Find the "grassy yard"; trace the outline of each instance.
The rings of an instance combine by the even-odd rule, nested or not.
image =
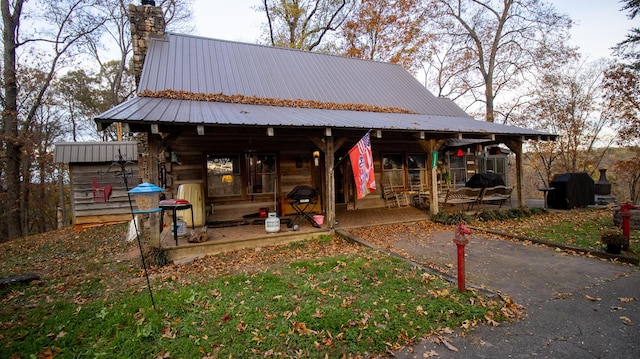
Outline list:
[[[0,277],[36,272],[42,278],[35,282],[0,289],[0,357],[5,358],[222,358],[277,357],[281,358],[370,357],[390,353],[427,337],[449,346],[442,334],[468,329],[480,324],[496,325],[519,315],[519,308],[506,298],[484,296],[472,291],[461,294],[450,284],[433,275],[421,272],[402,261],[331,237],[324,237],[283,246],[266,247],[259,250],[244,250],[207,257],[188,264],[154,267],[149,271],[156,307],[152,307],[136,244],[124,242],[126,226],[111,226],[80,232],[65,230],[0,244]]]
[[[605,229],[614,227],[612,210],[606,209],[582,209],[567,211],[555,211],[545,214],[495,222],[474,221],[474,226],[482,227],[513,235],[528,237],[591,250],[604,251],[606,246],[600,241],[600,235]],[[640,257],[640,231],[633,229],[630,233],[630,251],[625,254]]]

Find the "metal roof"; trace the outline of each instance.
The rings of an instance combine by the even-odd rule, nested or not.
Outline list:
[[[146,123],[163,123],[205,125],[234,125],[239,126],[248,125],[282,127],[313,127],[322,128],[326,127],[356,129],[378,129],[465,133],[503,134],[533,136],[546,136],[550,134],[534,130],[475,120],[469,117],[460,117],[372,112],[350,111],[268,106],[211,102],[137,97],[113,108],[101,115],[101,117],[113,121],[132,121]]]
[[[119,159],[119,153],[124,159],[136,161],[138,157],[137,148],[137,142],[127,141],[121,142],[63,142],[55,144],[54,159],[54,163],[101,163],[114,162]]]
[[[114,122],[187,124],[313,127],[334,127],[358,129],[388,129],[462,133],[479,133],[536,136],[556,136],[544,132],[474,120],[451,100],[435,97],[407,71],[399,65],[282,48],[242,43],[169,33],[164,39],[151,38],[141,78],[138,92],[171,90],[199,94],[212,94],[239,95],[292,100],[306,100],[344,104],[358,104],[382,107],[393,107],[411,110],[418,115],[354,111],[299,108],[141,97],[135,97],[99,115],[95,119],[100,125],[108,125]]]
[[[407,109],[417,113],[450,116],[469,116],[461,109],[442,101],[429,92],[421,83],[400,65],[283,48],[235,42],[169,33],[165,39],[151,38],[138,90],[160,91],[169,89],[194,93],[222,93],[228,95],[241,95],[269,98],[372,105],[384,107],[395,107]]]

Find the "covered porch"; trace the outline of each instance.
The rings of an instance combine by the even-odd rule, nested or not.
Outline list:
[[[334,229],[330,229],[328,225],[324,223],[319,229],[304,221],[296,232],[282,221],[280,233],[266,233],[264,222],[256,221],[253,225],[249,222],[226,226],[206,228],[207,241],[200,243],[192,243],[188,241],[188,236],[179,236],[176,245],[170,222],[166,223],[161,234],[161,248],[167,251],[170,259],[174,261],[187,260],[197,257],[244,248],[258,248],[271,245],[289,243],[326,235],[333,235],[336,230],[348,230],[354,228],[397,223],[408,223],[429,220],[430,214],[428,210],[411,206],[400,208],[376,208],[353,210],[348,210],[340,207],[336,209],[336,223]],[[525,204],[529,207],[544,207],[543,199],[527,199]],[[473,212],[485,209],[498,209],[496,205],[479,205],[473,208]],[[449,211],[466,211],[466,206],[450,207]],[[517,199],[512,198],[511,206],[517,208]],[[510,208],[507,204],[503,209]]]

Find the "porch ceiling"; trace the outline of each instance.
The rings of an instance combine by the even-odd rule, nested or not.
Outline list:
[[[128,123],[132,125],[149,125],[154,124],[165,125],[243,126],[305,128],[380,129],[381,130],[410,131],[446,134],[457,134],[523,136],[527,139],[555,139],[556,135],[540,131],[475,120],[470,117],[456,117],[428,115],[316,109],[198,101],[144,97],[135,97],[97,116],[94,121],[104,127],[116,122]]]

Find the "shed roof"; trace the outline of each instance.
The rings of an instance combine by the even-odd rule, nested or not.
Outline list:
[[[120,142],[61,142],[55,144],[54,159],[54,163],[110,163],[118,160],[120,153],[125,160],[137,160],[138,155],[137,150],[137,142],[129,141],[124,141]]]

